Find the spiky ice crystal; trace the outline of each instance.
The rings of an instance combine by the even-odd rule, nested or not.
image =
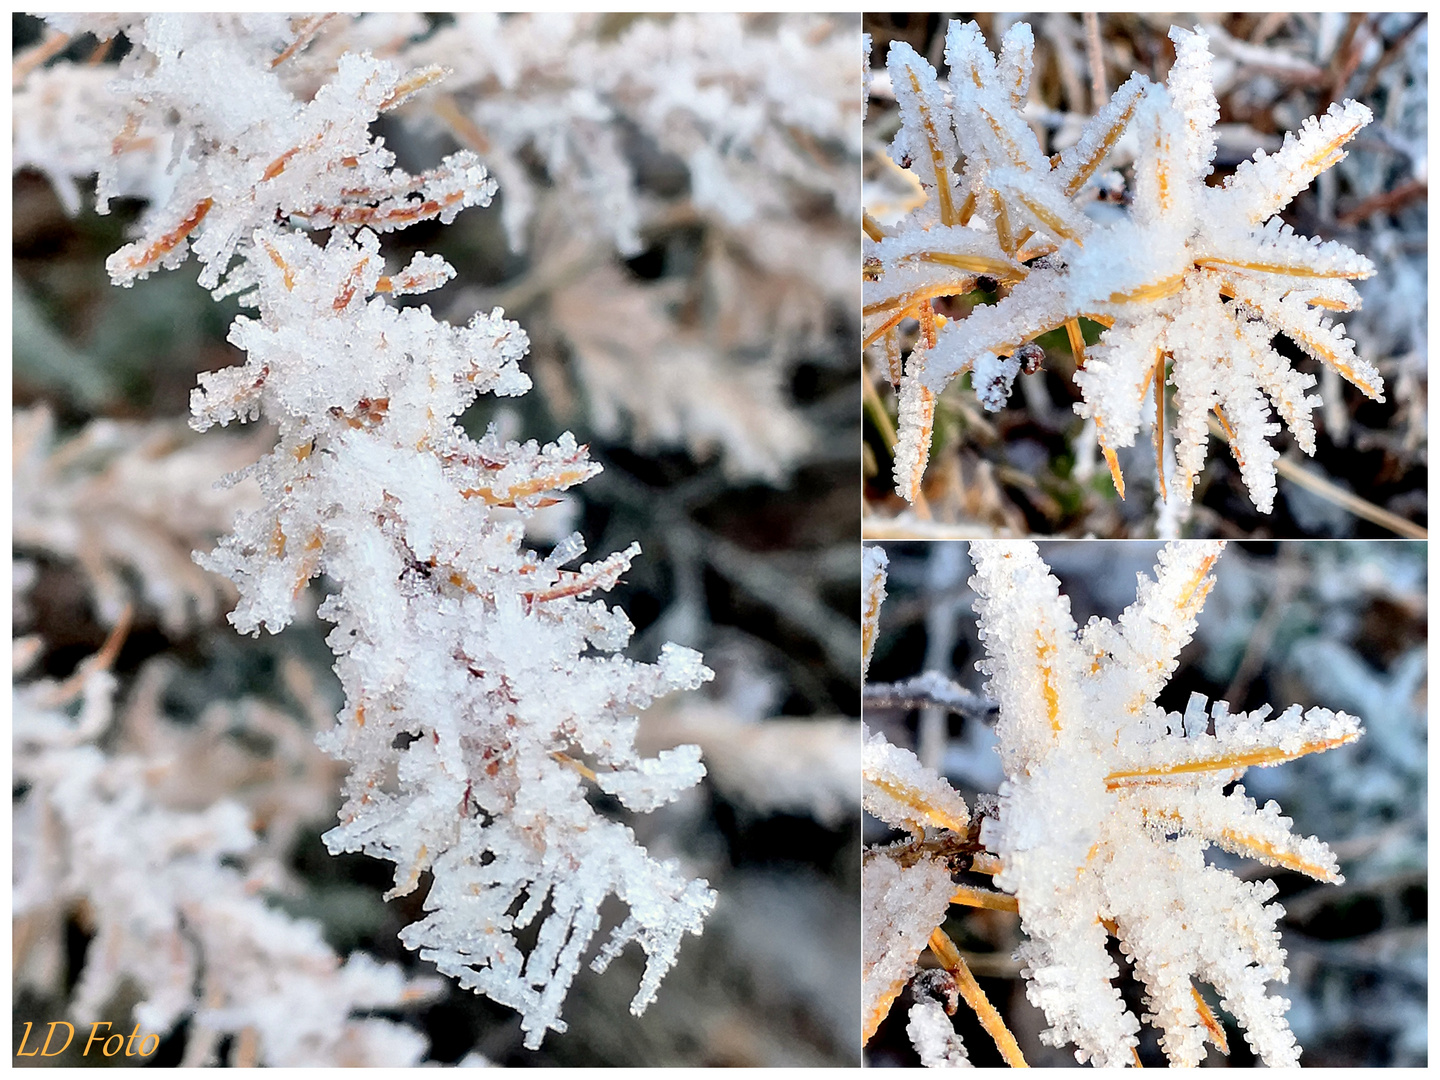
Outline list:
[[[1023,115],[1031,74],[1033,35],[1023,22],[1008,30],[996,58],[975,23],[950,22],[946,45],[950,82],[942,87],[929,63],[903,42],[891,45],[887,65],[902,119],[890,156],[913,174],[926,195],[923,204],[893,226],[872,223],[866,245],[866,343],[883,341],[900,400],[895,472],[898,493],[914,501],[928,460],[935,396],[966,371],[985,409],[1003,408],[1019,369],[1018,350],[1048,330],[1067,325],[1077,359],[1078,413],[1093,420],[1121,496],[1125,491],[1115,450],[1132,445],[1143,422],[1153,426],[1165,483],[1164,386],[1172,386],[1179,499],[1187,504],[1205,460],[1212,412],[1227,438],[1256,508],[1270,513],[1276,489],[1273,405],[1305,453],[1315,453],[1313,375],[1297,371],[1270,343],[1280,333],[1374,399],[1384,401],[1381,377],[1328,314],[1358,307],[1361,299],[1349,280],[1372,275],[1371,262],[1343,245],[1298,236],[1276,216],[1312,180],[1345,156],[1341,148],[1372,116],[1366,106],[1348,100],[1309,120],[1271,156],[1259,151],[1220,186],[1209,186],[1219,113],[1205,32],[1171,28],[1177,58],[1163,87],[1134,74],[1087,124],[1079,139],[1051,161]],[[1103,224],[1085,210],[1113,180],[1098,169],[1125,133],[1137,136],[1132,206]],[[932,300],[971,292],[983,276],[1000,283],[1002,296],[933,332],[925,329]],[[921,338],[902,366],[896,330],[903,318],[919,315]],[[1083,346],[1080,317],[1103,325],[1098,345]]]

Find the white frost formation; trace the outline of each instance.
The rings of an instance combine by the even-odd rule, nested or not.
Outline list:
[[[1142,579],[1136,601],[1114,623],[1097,617],[1077,632],[1066,599],[1032,543],[974,542],[971,547],[989,693],[1000,702],[999,743],[1005,773],[999,818],[986,818],[980,837],[1004,865],[994,883],[1017,897],[1027,941],[1020,951],[1029,998],[1047,1014],[1051,1045],[1075,1043],[1077,1059],[1103,1066],[1129,1065],[1139,1023],[1109,980],[1119,975],[1105,948],[1108,934],[1116,936],[1146,987],[1147,1018],[1162,1031],[1161,1046],[1172,1064],[1199,1065],[1208,1018],[1192,979],[1212,985],[1258,1055],[1271,1067],[1298,1065],[1299,1050],[1284,1017],[1289,1002],[1266,994],[1266,983],[1289,978],[1275,923],[1281,912],[1272,882],[1248,882],[1206,863],[1203,852],[1212,844],[1328,881],[1342,881],[1334,856],[1319,839],[1294,837],[1274,802],[1259,809],[1240,787],[1224,792],[1251,765],[1271,765],[1353,741],[1363,732],[1356,717],[1315,707],[1303,715],[1298,705],[1268,721],[1269,708],[1232,716],[1222,701],[1208,709],[1194,696],[1184,714],[1167,713],[1154,702],[1193,632],[1222,543],[1174,543],[1162,551],[1156,581]]]
[[[945,859],[903,843],[866,849],[862,865],[862,1040],[867,1043],[912,975],[934,928],[943,922],[955,888]],[[969,811],[963,799],[946,782],[908,750],[894,746],[862,723],[862,803],[866,811],[891,825],[907,830],[916,844],[949,830],[963,834],[969,823]],[[969,1064],[964,1050],[941,1009],[938,1016],[918,1005],[911,1015],[909,1034],[926,1063]],[[884,597],[888,559],[883,549],[874,545],[863,548],[864,602],[862,617],[867,669]],[[938,1024],[951,1034],[942,1036]]]
[[[1294,706],[1272,721],[1268,707],[1240,715],[1194,694],[1183,713],[1167,713],[1155,702],[1194,631],[1223,543],[1174,543],[1162,551],[1155,581],[1141,577],[1136,601],[1115,622],[1095,617],[1080,631],[1071,620],[1069,602],[1031,542],[977,541],[970,544],[988,694],[999,702],[998,749],[1006,778],[976,831],[959,794],[906,750],[864,731],[864,802],[866,810],[910,834],[908,839],[866,849],[863,869],[865,1041],[870,1039],[911,977],[927,944],[952,974],[962,966],[938,929],[954,903],[1018,912],[1026,939],[1017,953],[1028,996],[1051,1022],[1041,1039],[1054,1046],[1074,1045],[1077,1060],[1107,1067],[1135,1065],[1141,1019],[1160,1029],[1160,1046],[1172,1065],[1199,1065],[1207,1038],[1225,1050],[1225,1033],[1196,984],[1209,983],[1265,1065],[1298,1066],[1299,1050],[1285,1017],[1289,1002],[1266,993],[1267,982],[1288,980],[1273,882],[1248,882],[1205,861],[1211,845],[1330,882],[1343,882],[1335,855],[1319,839],[1294,836],[1275,802],[1259,808],[1236,782],[1250,766],[1269,766],[1350,743],[1363,733],[1355,716]],[[917,989],[906,1032],[927,1066],[961,1066],[967,1059],[940,1007]],[[1124,1005],[1108,947],[1114,936],[1144,985],[1146,1011],[1139,1019]],[[998,1045],[1009,1035],[992,1008],[967,996]],[[951,869],[990,874],[1001,893],[952,882]]]
[[[62,683],[40,678],[17,685],[12,696],[14,781],[25,790],[14,808],[15,857],[12,907],[17,985],[53,995],[64,983],[66,926],[72,914],[94,935],[66,1015],[82,1024],[98,1019],[127,987],[139,994],[134,1014],[143,1031],[163,1035],[189,1020],[184,1066],[215,1064],[222,1038],[232,1038],[230,1063],[286,1067],[415,1066],[426,1056],[427,1040],[408,1025],[366,1014],[402,1008],[438,995],[439,979],[408,980],[400,967],[357,951],[342,961],[324,941],[319,924],[291,917],[269,901],[287,882],[281,859],[297,826],[319,812],[309,771],[320,754],[304,742],[300,725],[253,702],[212,709],[191,725],[165,718],[159,702],[166,677],[159,663],[143,668],[124,714],[115,716],[116,678],[106,668],[115,651],[109,647]],[[274,744],[276,754],[257,768],[241,746],[249,738]],[[16,639],[16,657],[37,651],[38,639]]]
[[[971,1067],[967,1052],[944,1009],[938,1002],[923,999],[911,1007],[906,1030],[924,1066],[931,1068],[958,1067]]]
[[[928,943],[932,930],[943,922],[955,887],[943,860],[923,857],[909,861],[902,860],[902,847],[885,847],[866,851],[862,867],[862,994],[863,1038],[868,1041],[894,1001],[915,973],[917,960]]]
[[[285,627],[308,579],[325,573],[335,590],[322,606],[347,702],[324,747],[351,764],[341,824],[325,836],[331,850],[360,850],[397,863],[395,897],[431,878],[424,918],[401,937],[451,977],[521,1012],[528,1047],[565,1026],[559,1015],[565,994],[600,925],[600,903],[613,893],[630,907],[591,965],[600,971],[632,940],[650,956],[632,1010],[647,1006],[686,932],[697,933],[716,898],[703,881],[688,880],[677,861],[651,859],[626,826],[596,814],[585,800],[589,784],[641,812],[672,800],[704,774],[693,746],[642,761],[634,747],[635,713],[663,694],[696,686],[711,676],[695,652],[667,645],[653,666],[619,657],[633,628],[622,611],[585,597],[614,586],[639,547],[567,571],[585,549],[577,533],[542,557],[524,547],[524,515],[599,470],[568,433],[551,445],[469,439],[453,421],[482,393],[522,395],[531,385],[517,365],[528,347],[524,333],[497,310],[458,328],[435,320],[427,307],[399,308],[378,295],[429,292],[455,273],[440,257],[417,255],[403,268],[388,268],[376,235],[488,202],[496,187],[472,153],[460,151],[418,177],[405,174],[369,127],[378,116],[444,75],[437,66],[406,72],[369,54],[344,53],[324,75],[291,60],[314,26],[277,15],[158,15],[58,22],[65,31],[125,32],[133,47],[110,88],[118,133],[100,176],[100,202],[127,192],[126,147],[167,145],[167,170],[138,189],[151,198],[138,239],[110,257],[111,278],[122,285],[196,253],[203,284],[259,310],[233,324],[229,340],[247,353],[244,364],[204,376],[191,401],[197,428],[264,416],[279,426],[276,448],[253,468],[266,500],[203,563],[235,581],[242,599],[230,619],[244,633]],[[527,954],[517,938],[538,920],[539,932]],[[492,507],[518,508],[523,518],[492,516]]]
[[[926,193],[925,203],[891,228],[870,223],[866,249],[866,343],[883,339],[901,402],[895,474],[899,494],[914,501],[927,457],[934,395],[967,370],[986,409],[999,409],[1008,397],[1021,347],[1052,328],[1067,325],[1076,354],[1080,414],[1093,420],[1121,496],[1125,491],[1114,451],[1133,444],[1143,421],[1156,429],[1157,457],[1163,457],[1164,385],[1172,386],[1180,495],[1187,503],[1205,459],[1211,412],[1225,433],[1257,509],[1269,513],[1275,494],[1274,408],[1309,455],[1315,450],[1313,376],[1296,371],[1269,343],[1280,333],[1374,399],[1384,400],[1381,378],[1327,313],[1358,308],[1360,296],[1348,280],[1371,276],[1373,264],[1341,244],[1299,237],[1276,216],[1313,179],[1345,156],[1341,148],[1372,116],[1364,106],[1349,100],[1306,122],[1273,156],[1260,151],[1221,186],[1209,186],[1218,112],[1205,33],[1171,29],[1178,56],[1164,87],[1132,75],[1065,152],[1049,160],[1022,114],[1029,85],[1033,40],[1027,24],[1011,26],[996,59],[974,23],[953,22],[947,35],[948,91],[940,86],[930,65],[903,42],[891,46],[887,64],[903,121],[890,155],[917,178]],[[1087,217],[1083,207],[1100,193],[1099,166],[1126,129],[1139,137],[1132,208],[1103,225]],[[925,331],[930,300],[971,292],[982,275],[1000,284],[1002,297],[931,334]],[[896,327],[917,314],[923,337],[900,372]],[[1105,325],[1098,346],[1085,350],[1078,321],[1082,316]]]
[[[884,549],[876,545],[869,545],[862,548],[863,595],[862,600],[862,679],[867,672],[878,627],[878,614],[886,594],[885,587],[888,559]]]
[[[257,12],[228,17],[224,24],[276,56],[298,42],[276,69],[296,99],[309,102],[345,53],[375,55],[405,69],[445,68],[451,73],[437,90],[396,103],[390,115],[410,139],[457,141],[503,185],[497,213],[513,250],[527,252],[528,268],[509,307],[538,302],[569,353],[567,363],[595,430],[643,445],[685,446],[696,458],[720,457],[727,473],[779,482],[819,449],[820,425],[794,402],[789,381],[798,360],[830,345],[830,312],[855,304],[853,208],[858,200],[860,141],[853,15],[696,13],[656,15],[463,12],[438,23],[417,11],[297,17]],[[167,129],[119,127],[108,85],[115,67],[64,63],[32,70],[15,91],[14,167],[32,166],[48,175],[67,208],[78,208],[80,179],[101,172],[101,192],[164,202],[179,174],[166,168],[175,156]],[[699,229],[704,243],[693,265],[667,266],[660,280],[639,280],[620,261]],[[134,17],[55,16],[50,22],[64,31],[123,29]]]

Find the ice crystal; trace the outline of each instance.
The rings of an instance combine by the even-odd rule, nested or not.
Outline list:
[[[446,68],[450,75],[433,90],[382,104],[397,143],[457,142],[504,187],[494,212],[525,269],[503,289],[505,307],[535,306],[559,338],[541,337],[538,365],[552,346],[565,355],[558,364],[596,433],[637,445],[686,447],[697,459],[719,457],[728,473],[780,483],[822,450],[819,424],[791,393],[794,368],[824,350],[834,329],[827,310],[854,310],[854,219],[860,148],[854,27],[859,15],[695,13],[645,15],[464,12],[438,22],[422,13],[371,13],[359,16],[236,15],[217,20],[265,52],[300,103],[329,83],[343,57],[374,54],[425,79]],[[114,66],[64,63],[16,77],[14,163],[44,171],[68,208],[78,208],[80,181],[99,171],[103,198],[122,195],[162,204],[188,171],[168,169],[177,152],[173,132],[132,112],[121,127],[108,87]],[[69,32],[91,29],[106,37],[134,21],[131,16],[58,16],[52,22]],[[643,280],[623,263],[648,250],[651,258],[668,250],[659,280]],[[297,163],[287,160],[251,209],[263,213],[270,188],[291,182]],[[228,62],[225,47],[178,40],[183,48],[207,50],[218,72]],[[224,107],[244,133],[249,91]],[[155,223],[160,238],[188,219],[202,193],[176,219]],[[215,175],[228,170],[219,157],[201,167]],[[552,409],[571,412],[567,398],[553,393]],[[369,173],[369,160],[346,168]]]
[[[1000,701],[999,744],[1005,772],[999,817],[986,820],[980,837],[1003,863],[995,885],[1015,895],[1028,941],[1020,950],[1030,999],[1048,1015],[1051,1043],[1074,1042],[1078,1059],[1102,1065],[1128,1065],[1139,1025],[1110,981],[1118,973],[1105,948],[1113,933],[1146,987],[1147,1018],[1162,1031],[1161,1047],[1174,1064],[1198,1064],[1212,1019],[1194,980],[1211,984],[1259,1057],[1271,1066],[1298,1065],[1298,1049],[1284,1017],[1287,1001],[1267,995],[1265,983],[1288,978],[1275,921],[1281,913],[1271,882],[1249,883],[1204,861],[1211,844],[1327,881],[1342,881],[1334,855],[1316,838],[1296,838],[1274,802],[1260,809],[1235,782],[1249,766],[1267,766],[1353,741],[1362,733],[1357,718],[1320,708],[1293,707],[1268,721],[1269,708],[1238,715],[1193,695],[1184,713],[1166,713],[1155,701],[1194,630],[1222,544],[1172,544],[1162,552],[1155,581],[1142,578],[1136,601],[1114,623],[1096,617],[1078,632],[1064,596],[1033,545],[977,541],[971,546],[989,692]]]
[[[921,206],[892,228],[867,220],[866,343],[883,340],[900,403],[895,472],[898,493],[914,501],[927,460],[935,394],[966,371],[986,409],[1002,408],[1019,367],[1019,351],[1041,333],[1065,325],[1076,356],[1081,415],[1092,418],[1118,490],[1125,494],[1115,449],[1132,445],[1144,418],[1151,415],[1163,488],[1165,385],[1172,386],[1180,499],[1188,502],[1205,458],[1211,412],[1225,433],[1256,508],[1269,513],[1275,492],[1272,404],[1306,454],[1315,452],[1313,376],[1295,370],[1270,343],[1280,333],[1376,400],[1383,400],[1380,375],[1325,313],[1359,307],[1359,295],[1348,280],[1371,275],[1371,262],[1340,244],[1299,237],[1275,215],[1317,176],[1345,156],[1341,148],[1370,118],[1369,110],[1354,101],[1334,104],[1323,117],[1309,119],[1273,156],[1260,151],[1219,186],[1208,186],[1218,116],[1206,34],[1171,28],[1178,56],[1164,87],[1132,75],[1064,153],[1047,159],[1021,111],[1029,85],[1032,39],[1025,23],[1008,30],[998,58],[991,55],[974,23],[950,23],[945,54],[952,73],[947,94],[928,63],[902,42],[892,45],[887,62],[902,121],[890,154],[917,178],[927,197]],[[1123,132],[1136,135],[1139,147],[1131,212],[1102,225],[1083,212],[1106,181],[1096,173]],[[930,308],[934,299],[971,292],[983,275],[1000,284],[1001,298],[939,328]],[[921,338],[902,368],[896,327],[908,316],[919,316]],[[1079,318],[1104,325],[1099,344],[1086,351]]]
[[[934,1001],[922,1000],[911,1007],[907,1028],[907,1032],[924,1066],[929,1067],[971,1067],[968,1055],[942,1005]]]
[[[862,924],[865,928],[862,959],[863,1038],[868,1041],[914,973],[916,961],[928,943],[932,930],[943,921],[955,888],[943,860],[924,857],[906,864],[900,850],[883,848],[866,852],[862,868]]]
[[[490,202],[496,183],[466,150],[419,175],[403,173],[370,124],[445,73],[432,65],[406,72],[367,53],[346,52],[318,71],[289,66],[313,34],[312,22],[271,15],[156,15],[90,24],[66,18],[65,29],[124,30],[133,45],[111,87],[121,134],[110,144],[117,162],[137,138],[171,147],[165,183],[152,185],[140,237],[110,257],[110,276],[121,285],[196,254],[202,283],[259,310],[234,322],[229,340],[247,354],[244,364],[202,376],[191,402],[197,428],[264,416],[279,427],[276,447],[253,470],[265,498],[202,563],[236,582],[241,599],[230,619],[244,633],[284,628],[307,581],[324,573],[334,589],[322,606],[347,703],[322,745],[351,766],[340,824],[324,837],[333,851],[362,851],[396,862],[395,897],[429,883],[424,918],[401,932],[405,943],[462,983],[520,1011],[528,1047],[538,1047],[547,1029],[562,1031],[561,1003],[601,924],[600,905],[613,893],[629,906],[591,964],[600,971],[633,940],[649,955],[632,1011],[645,1009],[687,932],[697,933],[716,897],[672,860],[650,858],[628,827],[594,812],[586,791],[603,791],[637,812],[669,802],[704,775],[694,746],[642,760],[635,748],[636,712],[661,695],[710,678],[697,653],[666,644],[654,665],[619,657],[633,629],[623,612],[590,597],[616,585],[639,546],[567,570],[586,550],[577,533],[544,557],[524,547],[524,517],[599,470],[569,433],[548,446],[467,436],[454,421],[480,394],[522,395],[531,384],[518,365],[528,346],[524,333],[497,310],[457,327],[435,320],[427,307],[397,307],[382,296],[430,292],[455,274],[441,258],[417,254],[404,266],[388,267],[378,235]],[[126,173],[113,162],[101,170],[101,200],[125,190]]]
[[[867,672],[874,645],[880,607],[885,597],[885,586],[887,558],[883,548],[873,545],[863,548],[862,650],[862,675]]]
[[[962,798],[933,770],[923,765],[910,751],[891,745],[878,733],[873,735],[865,731],[862,768],[864,807],[868,812],[892,825],[905,828],[923,838],[927,826],[965,833],[969,820],[968,810]]]
[[[865,810],[889,824],[909,831],[914,842],[867,849],[862,866],[862,923],[865,929],[862,963],[863,1040],[868,1042],[915,971],[916,961],[944,916],[954,890],[949,867],[942,854],[920,850],[926,837],[948,831],[965,832],[970,816],[963,799],[940,777],[907,750],[892,745],[881,735],[862,726],[862,802]],[[871,546],[864,548],[865,599],[862,618],[866,646],[864,660],[867,668],[884,596],[887,560],[882,548]],[[958,1040],[940,1038],[936,1017],[922,1009],[912,1020],[912,1039],[923,1053],[937,1060],[968,1061]]]
[[[1362,732],[1357,718],[1321,708],[1293,707],[1271,720],[1268,707],[1240,715],[1193,694],[1184,711],[1168,713],[1155,702],[1195,629],[1223,543],[1173,544],[1162,551],[1155,580],[1141,576],[1137,599],[1115,622],[1095,617],[1080,631],[1070,617],[1069,603],[1032,543],[976,542],[971,545],[987,690],[999,702],[998,749],[1004,773],[997,803],[982,797],[975,822],[951,786],[907,752],[866,731],[864,753],[865,809],[911,837],[867,850],[864,867],[866,1040],[875,1032],[908,980],[917,999],[906,1030],[927,1065],[959,1065],[963,1052],[940,1027],[941,1007],[925,996],[947,977],[944,1011],[954,1012],[951,992],[963,995],[1011,1064],[1024,1064],[1017,1047],[942,927],[950,903],[1018,912],[1026,939],[1017,953],[1029,998],[1051,1022],[1042,1039],[1052,1045],[1074,1044],[1077,1059],[1108,1067],[1135,1064],[1141,1018],[1161,1030],[1160,1046],[1172,1064],[1199,1065],[1207,1038],[1225,1050],[1225,1035],[1199,985],[1210,984],[1266,1065],[1297,1065],[1300,1053],[1284,1016],[1289,1002],[1266,993],[1266,983],[1288,979],[1275,920],[1282,914],[1272,882],[1250,882],[1205,861],[1211,845],[1327,881],[1343,882],[1335,855],[1319,839],[1294,836],[1275,802],[1258,807],[1237,782],[1250,766],[1269,766],[1354,741]],[[1137,1019],[1111,981],[1120,974],[1107,949],[1112,935],[1133,963],[1148,1010]],[[993,876],[994,890],[952,882],[957,867]],[[915,965],[927,946],[941,968],[917,977]]]

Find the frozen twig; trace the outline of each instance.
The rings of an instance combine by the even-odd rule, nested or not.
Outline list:
[[[961,686],[952,680],[936,672],[929,671],[899,682],[886,684],[869,683],[864,689],[864,700],[867,708],[915,709],[930,706],[939,707],[978,721],[993,721],[998,704]]]

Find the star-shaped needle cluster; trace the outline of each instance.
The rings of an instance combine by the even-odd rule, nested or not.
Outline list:
[[[1048,159],[1021,113],[1028,89],[1033,42],[1027,25],[1011,27],[996,60],[973,23],[952,22],[947,36],[948,96],[928,63],[903,44],[892,45],[887,61],[902,120],[890,154],[919,180],[926,201],[896,226],[866,222],[866,342],[882,344],[901,409],[894,475],[901,496],[916,499],[928,456],[935,395],[965,371],[988,410],[1002,408],[1017,372],[1039,359],[1025,349],[1037,336],[1064,325],[1076,357],[1081,415],[1092,418],[1118,490],[1125,494],[1116,449],[1132,445],[1143,421],[1152,424],[1162,494],[1166,477],[1165,386],[1172,387],[1179,497],[1187,503],[1205,459],[1211,416],[1229,442],[1255,506],[1269,513],[1275,494],[1274,407],[1306,454],[1315,452],[1313,375],[1297,371],[1270,343],[1279,333],[1378,401],[1384,399],[1380,376],[1326,313],[1356,308],[1360,297],[1348,280],[1373,274],[1371,262],[1341,244],[1299,237],[1275,215],[1315,178],[1344,157],[1341,147],[1372,117],[1366,107],[1350,100],[1305,123],[1273,156],[1261,151],[1218,187],[1209,186],[1219,111],[1210,76],[1211,56],[1204,32],[1171,28],[1178,56],[1164,87],[1132,75],[1067,151]],[[1084,211],[1116,178],[1096,171],[1127,130],[1139,137],[1130,212],[1101,224]],[[949,324],[938,318],[933,303],[975,290],[983,277],[992,280],[1000,298]],[[919,343],[903,361],[897,328],[909,316],[919,320]],[[1085,349],[1081,317],[1105,326],[1098,345]]]
[[[1275,490],[1272,403],[1306,454],[1315,453],[1315,430],[1309,414],[1321,400],[1306,393],[1316,378],[1296,370],[1270,343],[1281,333],[1307,353],[1332,366],[1370,398],[1383,401],[1381,377],[1325,313],[1359,307],[1359,295],[1347,279],[1370,277],[1371,262],[1338,242],[1323,243],[1297,235],[1275,215],[1317,176],[1345,156],[1340,149],[1372,116],[1356,101],[1334,105],[1324,117],[1310,119],[1273,157],[1259,153],[1219,187],[1208,187],[1219,110],[1210,80],[1210,57],[1204,33],[1172,28],[1178,56],[1165,88],[1151,87],[1135,119],[1141,147],[1131,219],[1106,237],[1130,242],[1104,245],[1075,258],[1068,270],[1072,281],[1092,282],[1093,311],[1114,320],[1075,377],[1086,399],[1078,411],[1094,418],[1111,462],[1115,447],[1133,445],[1145,393],[1152,380],[1162,386],[1169,369],[1177,424],[1176,460],[1182,497],[1188,499],[1205,457],[1212,412],[1229,440],[1254,504],[1264,513],[1272,509]],[[1156,439],[1163,440],[1163,410],[1156,416]]]
[[[1199,1065],[1207,1039],[1228,1053],[1224,1030],[1199,987],[1208,983],[1267,1066],[1298,1065],[1299,1051],[1285,1018],[1288,1002],[1266,993],[1266,983],[1289,978],[1275,923],[1282,913],[1271,881],[1248,882],[1205,861],[1211,845],[1330,882],[1342,882],[1335,854],[1316,838],[1296,837],[1274,802],[1258,807],[1236,782],[1251,766],[1270,766],[1352,742],[1363,733],[1356,717],[1320,708],[1238,714],[1193,694],[1183,713],[1167,712],[1155,702],[1193,634],[1223,543],[1173,543],[1162,551],[1154,581],[1141,576],[1136,601],[1114,622],[1096,617],[1078,630],[1057,582],[1031,542],[972,542],[977,613],[987,657],[980,665],[1000,712],[996,734],[1005,777],[997,805],[972,817],[964,801],[940,775],[877,733],[864,734],[863,787],[865,810],[908,835],[867,849],[863,868],[865,1040],[869,1040],[908,984],[914,1000],[907,1029],[925,1064],[965,1064],[969,1057],[943,1019],[963,997],[1011,1065],[1024,1065],[1019,1047],[942,927],[951,904],[1018,912],[1026,939],[1018,953],[1029,997],[1052,1025],[1041,1037],[1053,1045],[1074,1044],[1077,1059],[1108,1067],[1136,1064],[1140,1018],[1161,1029],[1160,1046],[1172,1065]],[[886,553],[873,546],[865,551],[864,637],[873,644],[885,585]],[[1120,974],[1107,949],[1114,936],[1144,985],[1146,1014],[1135,1018],[1112,981]],[[952,875],[964,869],[993,877],[994,890],[958,883]],[[917,967],[927,948],[936,968]]]
[[[1266,983],[1289,978],[1275,925],[1281,911],[1271,882],[1248,882],[1205,861],[1210,844],[1331,882],[1342,881],[1334,855],[1319,839],[1295,837],[1274,802],[1259,808],[1235,782],[1249,766],[1268,766],[1354,741],[1362,732],[1357,718],[1325,709],[1292,707],[1272,720],[1268,708],[1237,715],[1194,694],[1182,715],[1155,704],[1196,624],[1221,543],[1172,544],[1161,553],[1155,580],[1141,579],[1137,600],[1114,623],[1096,617],[1078,631],[1057,582],[1030,543],[977,542],[970,545],[989,692],[1001,705],[997,734],[1006,780],[1000,788],[1000,815],[986,820],[979,837],[1002,864],[994,884],[1015,896],[1027,942],[1019,949],[1029,997],[1049,1019],[1048,1042],[1075,1044],[1078,1059],[1102,1065],[1132,1064],[1139,1023],[1110,981],[1119,974],[1106,948],[1113,934],[1145,986],[1146,1019],[1162,1031],[1160,1044],[1172,1064],[1199,1064],[1206,1037],[1224,1039],[1196,982],[1209,983],[1267,1066],[1297,1065],[1299,1052],[1284,1015],[1289,1002],[1266,994]]]

